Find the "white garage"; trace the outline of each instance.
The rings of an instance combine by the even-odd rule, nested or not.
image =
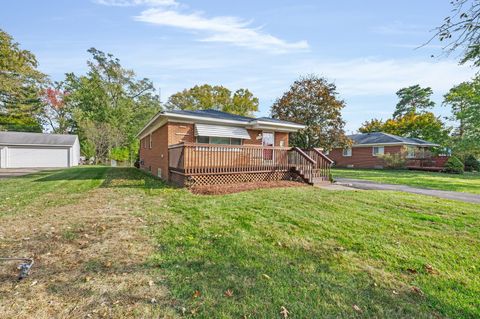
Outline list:
[[[0,132],[0,168],[55,168],[77,166],[79,162],[80,154],[79,138],[75,135],[49,134],[17,132]]]

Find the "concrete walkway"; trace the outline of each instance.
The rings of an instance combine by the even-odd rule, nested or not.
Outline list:
[[[365,180],[349,179],[343,178],[336,178],[336,184],[349,187],[366,190],[382,190],[399,191],[417,194],[439,197],[440,198],[455,200],[472,203],[480,204],[480,195],[474,194],[451,191],[447,191],[430,189],[418,188],[404,185],[394,184],[387,184],[381,183]]]

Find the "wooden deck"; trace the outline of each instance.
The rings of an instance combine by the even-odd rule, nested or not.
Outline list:
[[[226,184],[272,180],[301,180],[310,184],[329,181],[331,161],[317,149],[305,151],[298,148],[270,147],[247,145],[222,145],[191,143],[182,143],[169,146],[169,171],[171,181],[182,186],[217,184]]]

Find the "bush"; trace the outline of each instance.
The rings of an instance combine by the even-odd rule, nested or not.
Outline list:
[[[463,174],[464,172],[464,166],[462,162],[456,157],[455,156],[451,156],[447,161],[445,164],[444,168],[444,172],[458,174]]]
[[[465,171],[480,171],[480,164],[478,160],[476,159],[474,155],[468,155],[465,159]]]
[[[393,169],[401,169],[405,168],[406,162],[406,153],[405,155],[403,151],[399,153],[395,153],[393,154],[389,153],[382,155],[378,156],[382,159],[386,168]]]

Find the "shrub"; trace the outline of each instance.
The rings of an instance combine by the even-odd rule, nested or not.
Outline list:
[[[480,164],[478,160],[476,159],[474,155],[468,155],[465,159],[465,171],[480,171]]]
[[[445,164],[444,168],[444,172],[458,174],[463,174],[464,172],[464,166],[462,162],[456,157],[455,156],[451,156],[447,161]]]
[[[383,161],[386,168],[395,169],[401,169],[405,168],[406,162],[406,155],[403,151],[399,153],[392,153],[394,154],[389,153],[382,155],[379,156],[382,161]]]

